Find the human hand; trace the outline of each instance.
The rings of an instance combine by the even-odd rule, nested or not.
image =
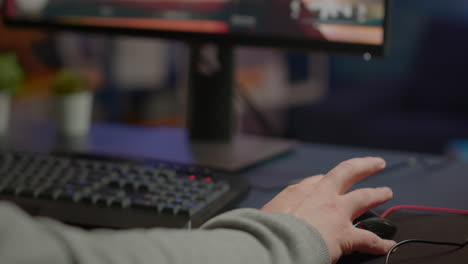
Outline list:
[[[303,220],[310,224],[320,232],[328,247],[333,263],[337,262],[342,255],[351,253],[355,251],[375,255],[385,254],[395,243],[394,241],[384,240],[370,231],[359,229],[353,226],[352,221],[367,211],[390,200],[393,194],[390,188],[372,188],[360,189],[347,193],[352,186],[359,181],[384,169],[386,165],[384,159],[368,157],[349,160],[341,163],[326,175],[321,175],[308,178],[297,184],[288,187],[261,209],[266,212],[290,214]]]

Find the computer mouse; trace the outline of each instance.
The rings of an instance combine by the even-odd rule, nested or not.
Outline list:
[[[364,219],[363,219],[356,223],[355,227],[370,231],[374,233],[383,239],[385,239],[392,240],[395,236],[397,232],[397,228],[395,224],[389,220],[384,218],[378,217],[372,217]]]

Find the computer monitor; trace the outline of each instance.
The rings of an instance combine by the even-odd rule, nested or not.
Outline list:
[[[232,44],[261,45],[345,52],[367,52],[381,56],[385,49],[388,0],[382,0],[32,0],[4,0],[6,4],[6,20],[11,23],[39,26],[56,26],[70,28],[134,34],[143,34],[166,38],[228,42]]]
[[[109,33],[138,35],[187,41],[191,46],[189,109],[188,114],[190,135],[192,139],[219,142],[230,142],[233,137],[233,46],[249,45],[310,50],[314,51],[341,52],[374,56],[384,55],[386,51],[389,0],[4,0],[4,19],[7,24],[21,26],[93,31]]]

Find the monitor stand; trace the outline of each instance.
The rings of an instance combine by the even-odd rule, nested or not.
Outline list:
[[[297,141],[249,136],[235,133],[234,122],[235,117],[234,110],[234,60],[233,47],[228,44],[217,44],[192,43],[190,53],[189,92],[187,120],[188,132],[195,161],[201,165],[232,171],[238,171],[292,151],[297,145]]]

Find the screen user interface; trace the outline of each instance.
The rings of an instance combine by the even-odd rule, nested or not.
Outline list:
[[[218,34],[233,34],[254,37],[258,36],[313,40],[374,45],[380,45],[384,44],[385,0],[6,0],[6,14],[11,20],[45,21],[57,24],[95,26],[165,31]]]

